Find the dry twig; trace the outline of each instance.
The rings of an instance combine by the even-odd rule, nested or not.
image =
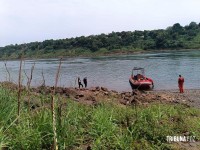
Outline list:
[[[17,113],[19,117],[20,113],[20,105],[21,91],[21,77],[22,67],[22,63],[23,59],[21,55],[20,64],[19,72],[18,81],[18,113]]]
[[[52,104],[51,102],[52,108],[52,113],[53,119],[52,117],[53,122],[53,126],[54,138],[54,149],[57,150],[58,150],[57,140],[56,125],[56,121],[55,106],[54,107],[55,99],[55,95],[58,81],[61,67],[62,62],[62,58],[61,57],[60,61],[56,76],[55,80],[55,84],[54,88],[52,92],[51,99],[52,97]]]
[[[28,111],[30,111],[30,87],[33,75],[33,71],[35,66],[35,61],[31,68],[30,78],[25,71],[24,69],[24,72],[27,78],[27,84],[28,98]]]
[[[7,61],[5,59],[4,64],[9,77],[8,79],[9,83],[11,81],[10,77],[11,79],[10,73],[7,67]]]

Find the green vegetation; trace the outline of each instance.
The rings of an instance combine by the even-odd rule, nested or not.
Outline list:
[[[190,108],[179,104],[175,105],[165,104],[152,104],[146,107],[142,106],[133,107],[120,105],[114,102],[103,102],[95,106],[84,105],[68,99],[63,99],[66,104],[62,108],[61,124],[57,123],[58,145],[60,149],[83,149],[90,145],[94,149],[168,149],[172,149],[172,146],[166,142],[166,136],[171,135],[182,135],[188,131],[190,135],[194,135],[200,141],[200,110],[194,108]],[[28,113],[27,106],[21,99],[23,106],[19,117],[17,121],[17,93],[0,87],[0,147],[9,147],[9,149],[19,150],[24,149],[51,149],[53,141],[52,116],[51,111],[49,107],[47,107],[50,102],[50,97],[47,95],[34,96],[34,98],[41,102],[42,106]],[[22,100],[26,95],[25,91],[22,93]]]
[[[164,30],[164,29],[148,31],[146,30],[142,31],[138,31],[130,32],[132,31],[113,32],[109,34],[92,35],[87,37],[82,36],[80,37],[66,39],[52,40],[46,40],[42,42],[34,42],[26,44],[17,45],[11,45],[0,48],[0,59],[9,58],[19,58],[19,55],[23,52],[24,57],[29,58],[47,58],[61,56],[87,56],[102,55],[120,53],[127,53],[144,50],[177,49],[200,49],[200,23],[192,22],[184,27],[177,23],[172,26]]]

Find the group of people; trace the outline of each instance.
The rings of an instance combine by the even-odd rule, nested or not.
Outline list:
[[[180,92],[180,93],[184,93],[183,84],[184,86],[184,79],[180,74],[178,80],[178,85]],[[78,82],[79,88],[83,87],[83,85],[81,81],[80,77],[78,77]],[[83,82],[86,89],[87,86],[87,78],[86,76],[83,80]],[[135,75],[134,78],[135,80],[137,78],[138,80],[138,76],[136,77]]]
[[[80,89],[82,87],[83,89],[83,85],[81,81],[80,77],[78,77],[78,84]],[[87,86],[87,78],[86,76],[83,80],[83,82],[86,89]]]

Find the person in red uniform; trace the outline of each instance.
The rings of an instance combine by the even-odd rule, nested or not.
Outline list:
[[[180,74],[178,80],[178,85],[180,92],[180,93],[184,93],[183,87],[184,81],[184,79]]]

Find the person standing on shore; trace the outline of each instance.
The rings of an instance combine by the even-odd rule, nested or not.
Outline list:
[[[78,80],[79,90],[82,85],[83,88],[83,86],[81,82],[80,77],[78,77]]]
[[[184,81],[184,79],[180,74],[178,80],[178,85],[180,92],[180,93],[184,93],[183,87]]]
[[[83,82],[85,86],[86,89],[87,85],[87,78],[86,76],[83,80]]]

